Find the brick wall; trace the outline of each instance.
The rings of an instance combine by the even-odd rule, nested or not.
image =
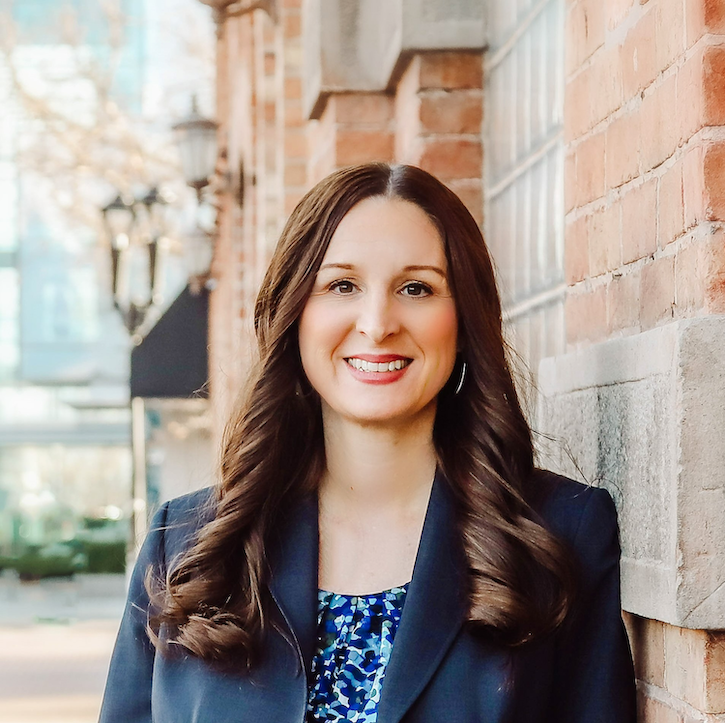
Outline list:
[[[725,312],[725,299],[725,4],[710,0],[576,0],[567,6],[565,137],[566,274],[568,286],[566,306],[567,337],[570,348],[636,333],[682,318]],[[688,723],[725,720],[725,633],[685,629],[628,614],[626,618],[635,656],[642,723]]]
[[[566,158],[566,245],[567,275],[570,291],[567,301],[568,341],[574,345],[641,331],[682,317],[725,311],[725,248],[721,223],[725,218],[725,128],[725,59],[722,4],[703,0],[650,0],[646,2],[581,0],[569,4],[567,21]]]
[[[319,119],[308,124],[308,183],[315,183],[336,168],[371,161],[394,161],[414,164],[432,172],[456,191],[476,218],[482,222],[482,149],[481,130],[483,63],[481,52],[420,52],[409,59],[392,90],[387,92],[349,92],[331,93],[327,98]]]

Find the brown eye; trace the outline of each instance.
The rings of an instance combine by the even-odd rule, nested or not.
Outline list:
[[[346,295],[352,293],[355,289],[354,285],[351,281],[347,280],[339,280],[332,283],[329,288],[332,291],[339,294]]]
[[[432,291],[431,287],[421,282],[411,282],[402,287],[402,292],[405,296],[416,297],[421,297],[430,295]]]

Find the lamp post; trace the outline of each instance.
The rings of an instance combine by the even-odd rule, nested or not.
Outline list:
[[[173,127],[180,152],[183,173],[186,183],[196,191],[198,204],[201,205],[204,199],[203,191],[210,183],[216,172],[218,154],[217,123],[199,114],[196,97],[192,97],[191,115]],[[209,284],[210,270],[214,249],[215,236],[204,229],[198,222],[196,227],[185,239],[185,246],[189,276],[190,291],[195,294]]]
[[[204,117],[198,112],[197,99],[193,96],[191,112],[187,118],[173,126],[180,152],[182,169],[186,183],[196,190],[198,202],[202,203],[202,191],[208,185],[215,172],[218,152],[217,135],[218,124],[214,121]]]
[[[162,238],[163,216],[169,197],[153,187],[142,199],[127,198],[120,194],[101,210],[110,244],[113,304],[120,314],[128,333],[134,336],[147,317],[149,310],[157,300],[159,245]],[[145,277],[146,284],[139,284],[136,275]],[[139,258],[138,253],[144,248],[146,259]]]
[[[148,261],[149,301],[151,305],[158,302],[160,281],[158,272],[161,252],[169,243],[163,233],[167,226],[167,217],[170,204],[175,200],[172,194],[165,190],[161,190],[157,187],[152,187],[147,194],[136,202],[137,209],[143,209],[142,215],[137,213],[137,217],[142,216],[144,221],[142,234],[145,240],[148,252]]]

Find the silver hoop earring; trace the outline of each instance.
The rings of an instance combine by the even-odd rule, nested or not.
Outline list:
[[[467,364],[464,360],[462,363],[460,377],[454,392],[454,395],[458,395],[460,392],[464,384],[467,370]]]

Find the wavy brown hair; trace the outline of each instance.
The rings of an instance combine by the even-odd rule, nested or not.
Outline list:
[[[319,398],[306,380],[299,357],[297,324],[334,231],[347,212],[364,198],[381,197],[410,201],[426,212],[440,231],[448,261],[449,277],[459,319],[459,340],[468,371],[461,393],[453,395],[450,381],[439,395],[433,437],[440,465],[457,498],[460,535],[468,564],[469,622],[495,635],[503,644],[516,645],[548,633],[562,623],[571,601],[573,576],[569,551],[543,526],[532,506],[536,488],[531,432],[520,407],[502,337],[501,307],[491,260],[478,225],[458,197],[430,174],[409,165],[367,164],[334,172],[307,193],[292,213],[284,229],[257,297],[254,320],[259,354],[245,398],[226,429],[214,519],[203,526],[195,542],[152,595],[158,610],[155,621],[166,625],[171,641],[210,661],[243,660],[250,668],[258,657],[269,622],[268,557],[271,536],[282,515],[303,496],[314,492],[324,470],[325,461]]]

